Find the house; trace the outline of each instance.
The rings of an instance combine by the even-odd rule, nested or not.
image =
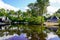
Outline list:
[[[47,22],[56,22],[54,23],[58,22],[58,20],[59,18],[55,16],[51,16],[53,17],[49,17],[47,20]]]
[[[59,18],[55,16],[52,16],[48,18],[46,22],[44,22],[44,25],[48,26],[52,26],[59,25],[58,20]]]
[[[4,16],[0,16],[0,22],[10,22],[9,18]]]

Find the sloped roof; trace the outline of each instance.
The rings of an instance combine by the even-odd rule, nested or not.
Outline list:
[[[48,19],[48,20],[53,19],[60,19],[56,16],[50,16]]]
[[[57,22],[59,18],[55,16],[52,16],[48,18],[47,21],[56,22]]]

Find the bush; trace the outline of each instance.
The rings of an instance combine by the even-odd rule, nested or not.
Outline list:
[[[30,17],[27,17],[23,18],[25,22],[29,22],[30,21]]]
[[[34,16],[30,17],[24,17],[26,18],[20,17],[19,18],[17,17],[9,16],[9,19],[12,21],[22,21],[20,20],[27,22],[34,24],[40,24],[44,22],[44,17],[43,16],[39,16],[35,17]]]
[[[36,20],[34,21],[38,24],[45,22],[44,21],[44,17],[40,16],[37,16]]]
[[[44,17],[40,16],[36,16],[38,17],[32,17],[29,19],[29,23],[30,22],[34,24],[40,24],[44,22]]]
[[[17,21],[19,19],[17,17],[9,16],[8,18],[12,21]]]

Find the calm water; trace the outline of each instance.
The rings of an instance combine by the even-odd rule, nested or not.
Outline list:
[[[46,26],[36,25],[8,25],[10,26],[5,26],[1,28],[3,29],[0,29],[0,40],[6,40],[12,37],[17,36],[21,36],[19,35],[24,34],[26,38],[28,38],[30,40],[49,40],[51,38],[55,37],[59,37],[56,33],[58,28],[52,28],[54,27],[48,28],[44,27]]]

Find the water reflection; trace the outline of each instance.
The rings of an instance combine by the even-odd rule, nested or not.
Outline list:
[[[58,29],[56,32],[56,33],[60,38],[60,25]]]
[[[57,35],[53,32],[49,32],[51,33],[47,33],[47,35],[46,40],[60,40],[60,38],[57,36],[59,35]]]
[[[48,33],[52,31],[50,30],[44,26],[38,25],[10,25],[10,26],[5,28],[5,30],[0,30],[0,32],[1,36],[0,34],[1,37],[5,35],[5,36],[12,35],[16,34],[21,35],[21,33],[26,33],[27,34],[27,38],[29,38],[29,40],[46,40],[47,34]],[[42,33],[41,30],[41,26],[42,28]],[[53,30],[53,32],[54,32],[54,31]],[[58,32],[58,31],[57,30],[57,32]]]
[[[26,37],[26,33],[21,33],[21,35],[17,36],[19,35],[16,35],[12,37],[7,39],[8,40],[28,40],[27,35]]]

